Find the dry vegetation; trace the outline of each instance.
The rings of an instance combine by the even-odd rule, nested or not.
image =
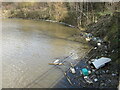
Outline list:
[[[3,2],[2,4],[3,16],[10,17],[24,18],[37,19],[46,19],[55,20],[59,22],[65,22],[72,25],[76,26],[80,28],[86,27],[88,25],[92,23],[96,23],[99,19],[100,17],[105,15],[108,14],[112,15],[113,13],[114,12],[119,11],[120,7],[119,3],[118,2],[114,3],[98,3],[88,2],[90,3],[85,2],[79,3],[81,2],[76,3],[78,2],[69,3],[71,2],[51,2],[53,3],[47,2],[20,2]]]

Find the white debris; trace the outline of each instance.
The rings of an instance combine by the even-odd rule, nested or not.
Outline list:
[[[111,51],[114,52],[114,50]]]
[[[105,46],[104,46],[106,50],[107,48],[106,44]]]
[[[94,49],[97,49],[97,47],[94,47]]]
[[[108,53],[106,50],[105,53]]]
[[[80,73],[82,76],[82,71],[80,69]]]
[[[74,50],[73,50],[70,52],[72,57],[70,58],[74,59],[78,59],[78,55],[76,51]]]
[[[106,70],[106,73],[110,72],[108,71],[110,70]]]
[[[88,73],[91,74],[91,71],[89,69]]]
[[[92,39],[90,38],[86,38],[85,37],[86,41],[90,41]]]
[[[15,67],[15,65],[12,66]]]
[[[76,69],[79,69],[77,66]]]
[[[23,72],[25,71],[20,71]]]
[[[92,38],[93,41],[97,41],[97,38],[95,37]]]
[[[54,64],[58,63],[59,63],[59,61],[61,60],[57,59],[52,63],[56,63]]]
[[[87,82],[90,84],[93,83],[91,79],[87,76],[84,77],[84,78],[86,81]]]
[[[63,63],[59,63],[59,65],[63,65]]]
[[[89,64],[91,64],[91,61],[88,61]]]
[[[104,42],[100,39],[99,39],[96,41],[101,43]]]
[[[92,72],[95,72],[94,68],[93,70],[92,68]]]
[[[112,73],[112,76],[116,76],[116,74]]]
[[[96,82],[99,80],[96,78],[93,80]]]
[[[76,72],[74,68],[72,66],[70,69],[73,74],[77,73]]]
[[[92,63],[95,59],[91,59]]]
[[[97,43],[98,46],[101,46],[101,43]]]

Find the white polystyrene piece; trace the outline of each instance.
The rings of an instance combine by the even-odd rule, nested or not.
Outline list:
[[[111,61],[111,59],[109,58],[102,57],[98,59],[94,59],[96,60],[91,63],[96,67],[94,68],[98,69],[103,66],[107,63]]]

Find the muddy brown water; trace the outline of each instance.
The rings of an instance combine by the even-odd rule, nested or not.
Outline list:
[[[67,27],[63,25],[55,23],[53,23],[42,21],[27,20],[17,19],[3,19],[2,22],[2,72],[2,87],[5,88],[42,88],[53,87],[63,76],[63,72],[59,69],[54,66],[50,65],[47,64],[51,62],[52,62],[57,58],[63,58],[70,55],[71,52],[74,53],[73,56],[66,59],[67,60],[71,62],[75,62],[75,60],[83,56],[88,50],[89,49],[83,49],[84,45],[80,43],[68,40],[66,39],[69,37],[77,33],[77,30],[73,28]]]

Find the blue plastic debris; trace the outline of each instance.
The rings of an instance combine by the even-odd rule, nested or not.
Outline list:
[[[83,75],[88,76],[89,74],[87,69],[85,68],[83,68],[82,71]]]

